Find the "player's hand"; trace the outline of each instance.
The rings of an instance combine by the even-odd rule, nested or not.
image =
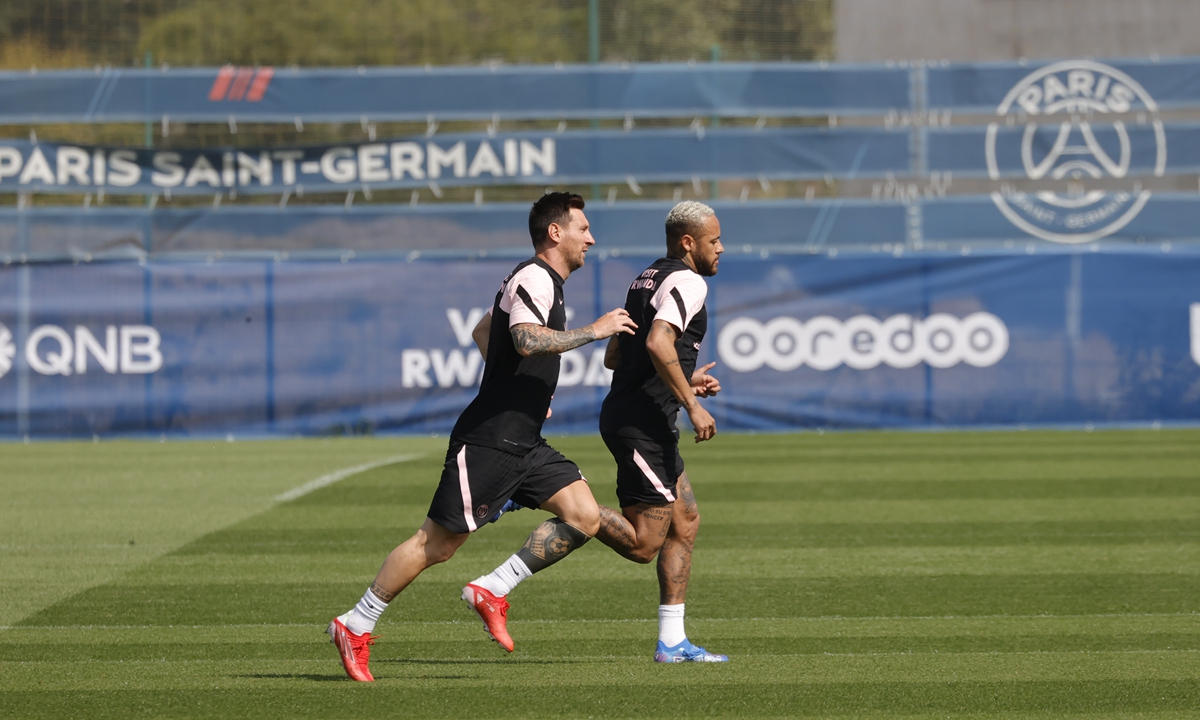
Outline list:
[[[698,402],[694,402],[692,406],[688,411],[688,416],[696,432],[695,439],[696,444],[710,439],[716,434],[715,421],[712,417]]]
[[[595,321],[592,325],[596,340],[605,339],[623,333],[633,335],[638,327],[632,320],[626,310],[622,308],[618,308],[611,311]]]
[[[717,365],[715,361],[695,370],[690,380],[690,384],[695,395],[699,397],[710,397],[718,393],[721,389],[720,383],[715,377],[708,375],[708,371]]]

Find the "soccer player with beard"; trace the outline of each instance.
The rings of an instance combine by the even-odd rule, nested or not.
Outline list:
[[[463,597],[480,616],[489,635],[510,653],[514,645],[506,629],[507,602],[503,597],[522,580],[557,562],[595,535],[600,524],[598,507],[578,467],[548,445],[540,435],[558,379],[561,353],[600,339],[633,333],[637,328],[624,309],[613,310],[586,327],[566,331],[562,285],[572,272],[583,266],[586,252],[593,243],[581,196],[567,193],[549,193],[534,203],[528,220],[536,256],[518,265],[502,283],[491,310],[474,329],[473,336],[487,362],[477,398],[463,412],[452,431],[444,468],[426,520],[413,536],[389,553],[374,581],[354,608],[332,620],[327,630],[349,676],[357,681],[373,681],[368,665],[373,630],[383,610],[426,568],[449,559],[478,527],[495,519],[509,500],[555,514],[532,532],[524,546],[496,571],[464,587]]]
[[[603,404],[600,421],[601,435],[617,463],[617,493],[622,512],[600,506],[601,526],[596,537],[627,559],[647,564],[658,555],[657,570],[660,588],[659,639],[655,655],[656,662],[726,662],[729,657],[711,653],[688,641],[684,627],[684,603],[690,575],[692,551],[700,520],[697,505],[680,453],[676,420],[681,409],[685,410],[695,431],[695,443],[711,439],[716,434],[715,421],[697,400],[720,392],[719,382],[707,373],[716,363],[696,369],[697,355],[707,327],[705,278],[716,274],[722,249],[720,224],[712,208],[693,200],[676,204],[665,220],[667,255],[651,264],[629,287],[625,308],[638,328],[636,333],[612,337],[607,348],[605,364],[615,370],[611,389]]]

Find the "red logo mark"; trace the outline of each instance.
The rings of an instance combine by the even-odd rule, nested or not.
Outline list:
[[[261,101],[274,75],[274,68],[269,66],[260,68],[242,67],[227,65],[220,69],[208,95],[209,101],[242,101],[257,102]]]

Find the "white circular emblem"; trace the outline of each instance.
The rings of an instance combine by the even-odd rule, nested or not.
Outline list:
[[[16,349],[13,340],[12,332],[4,325],[0,323],[0,377],[3,377],[11,368]]]
[[[1021,138],[1019,162],[1028,178],[1066,180],[1125,178],[1133,155],[1155,157],[1154,174],[1161,177],[1166,171],[1167,150],[1164,131],[1155,103],[1140,84],[1114,67],[1091,61],[1063,61],[1037,70],[1017,83],[998,106],[996,115],[1006,117],[1022,112],[1030,118]],[[1120,192],[1095,191],[1062,194],[1054,192],[992,192],[992,200],[1011,223],[1033,236],[1058,243],[1084,243],[1115,233],[1135,218],[1151,196],[1139,184]],[[987,127],[986,154],[989,176],[994,180],[1001,179],[1001,168],[1012,166],[1013,145],[997,143],[1001,123],[993,122]],[[1152,113],[1153,133],[1130,133],[1123,121],[1099,122],[1103,115],[1126,113],[1134,110]]]

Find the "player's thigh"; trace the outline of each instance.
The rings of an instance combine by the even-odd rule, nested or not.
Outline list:
[[[658,439],[636,438],[603,433],[602,437],[617,464],[617,495],[622,509],[639,504],[661,505],[674,503],[677,497],[676,490],[678,479],[683,473],[683,462],[678,450],[678,443],[674,438],[666,437]]]
[[[566,521],[576,525],[589,526],[598,522],[598,507],[585,478],[576,464],[548,445],[542,445],[531,451],[525,458],[525,472],[513,493],[512,498],[520,504],[549,511]]]
[[[652,503],[641,502],[621,508],[622,513],[633,527],[637,548],[654,552],[661,548],[672,526],[674,510],[674,505],[667,503]]]
[[[468,533],[489,522],[512,495],[523,474],[523,458],[500,450],[452,441],[448,450],[441,478],[427,516],[439,526],[454,533]]]

